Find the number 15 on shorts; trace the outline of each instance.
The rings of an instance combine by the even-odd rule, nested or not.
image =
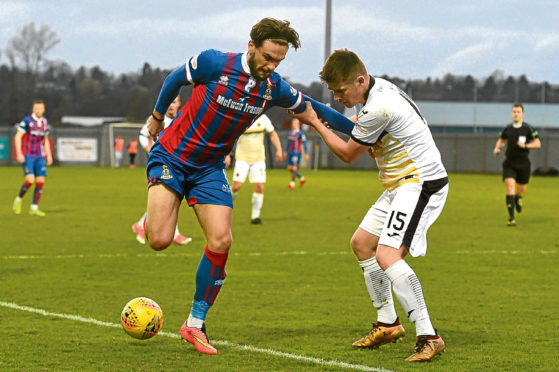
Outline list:
[[[401,231],[404,230],[406,223],[405,217],[406,219],[407,214],[403,212],[393,210],[391,213],[386,226],[387,232],[387,236],[392,237],[399,236]]]

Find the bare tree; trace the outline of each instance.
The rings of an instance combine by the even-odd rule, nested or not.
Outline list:
[[[26,72],[36,74],[45,58],[45,56],[60,40],[56,32],[51,29],[49,25],[40,25],[37,29],[33,21],[22,26],[20,26],[16,34],[9,39],[5,52],[13,68],[18,67],[22,67]]]

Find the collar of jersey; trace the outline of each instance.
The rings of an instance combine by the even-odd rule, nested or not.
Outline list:
[[[34,120],[37,121],[41,120],[43,118],[41,117],[42,118],[37,117],[33,112],[32,115],[31,115]]]
[[[523,122],[518,125],[518,126],[514,124],[514,123],[513,121],[512,125],[514,128],[518,128],[522,127]]]
[[[368,89],[366,93],[365,94],[365,103],[368,100],[369,94],[375,83],[375,80],[373,76],[369,75],[370,79],[370,81]]]
[[[248,55],[248,51],[245,51],[242,55],[241,61],[244,72],[252,76],[250,73],[250,69],[248,63],[247,57]]]

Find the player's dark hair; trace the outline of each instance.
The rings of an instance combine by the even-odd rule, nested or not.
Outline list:
[[[38,104],[44,104],[44,101],[41,99],[37,99],[33,101],[33,105]]]
[[[513,109],[515,107],[520,107],[522,111],[523,112],[524,112],[524,108],[522,104],[520,103],[516,103],[513,105]]]
[[[363,63],[357,54],[347,49],[337,49],[328,58],[319,74],[321,80],[327,83],[343,83],[352,81],[360,75],[367,76],[367,71]]]
[[[294,49],[298,49],[300,46],[299,34],[290,26],[290,22],[285,20],[283,21],[272,18],[264,18],[255,25],[253,27],[250,33],[250,37],[256,47],[260,47],[265,40],[270,40],[281,45],[291,45]]]

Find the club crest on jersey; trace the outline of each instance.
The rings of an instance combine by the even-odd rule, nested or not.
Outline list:
[[[168,179],[172,179],[173,177],[170,173],[170,172],[167,166],[165,165],[163,165],[162,168],[163,169],[161,179],[167,180]]]
[[[229,80],[228,76],[224,75],[222,75],[219,80],[218,84],[226,86],[228,85],[228,80]]]
[[[264,94],[263,97],[266,100],[271,100],[272,98],[272,90],[274,86],[274,85],[270,79],[267,79],[266,85],[266,89]]]

